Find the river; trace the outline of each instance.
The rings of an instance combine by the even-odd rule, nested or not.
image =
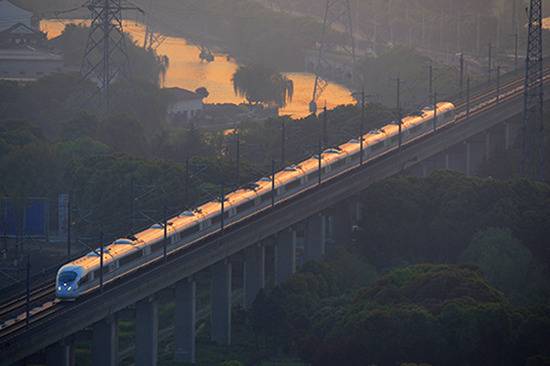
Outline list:
[[[179,87],[191,90],[201,87],[206,87],[210,94],[205,100],[205,103],[243,103],[244,99],[235,95],[231,79],[238,65],[234,60],[229,58],[224,54],[216,54],[215,60],[211,63],[201,62],[199,58],[200,49],[195,45],[191,44],[181,37],[167,37],[157,50],[159,54],[168,56],[170,63],[164,82],[164,87]],[[309,115],[309,107],[315,76],[309,73],[284,73],[287,77],[294,82],[294,98],[284,108],[280,109],[280,115],[289,115],[296,119]],[[318,103],[321,107],[324,103],[330,109],[343,104],[350,104],[354,103],[349,90],[341,85],[330,83],[324,91]],[[84,21],[72,20],[42,20],[41,29],[47,33],[49,38],[53,38],[59,35],[67,23],[80,23]],[[131,34],[134,40],[139,44],[143,44],[144,27],[141,23],[130,21],[125,21],[124,26],[127,33]]]

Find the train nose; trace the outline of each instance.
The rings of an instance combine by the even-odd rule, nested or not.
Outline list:
[[[59,283],[57,289],[58,296],[63,297],[68,297],[75,296],[75,293],[76,287],[74,283]]]

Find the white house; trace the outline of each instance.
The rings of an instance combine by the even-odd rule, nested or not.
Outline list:
[[[49,74],[64,71],[64,64],[62,56],[51,52],[46,47],[46,35],[38,29],[38,22],[33,13],[17,6],[8,0],[0,0],[0,79],[22,81],[32,81]]]
[[[192,91],[176,87],[172,88],[164,88],[164,90],[169,96],[171,103],[168,107],[167,113],[168,120],[173,123],[186,122],[190,120],[203,110],[203,96]]]
[[[31,47],[23,47],[19,48],[5,49],[0,48],[0,79],[6,80],[23,81],[34,81],[46,75],[54,73],[59,73],[64,71],[64,62],[62,56],[43,50],[35,49]]]
[[[19,23],[24,25],[29,28],[36,28],[37,24],[34,20],[33,13],[17,6],[13,4],[8,0],[0,0],[0,32],[9,28]]]

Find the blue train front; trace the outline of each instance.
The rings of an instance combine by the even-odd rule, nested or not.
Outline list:
[[[60,299],[67,300],[74,300],[79,296],[81,288],[83,275],[83,271],[81,267],[69,265],[64,265],[58,272],[56,280],[56,297]]]

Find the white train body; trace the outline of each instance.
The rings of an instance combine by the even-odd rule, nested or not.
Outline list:
[[[164,227],[160,224],[156,224],[151,227],[134,235],[131,239],[119,239],[104,247],[103,266],[103,282],[107,283],[145,264],[162,257],[164,252]],[[188,245],[199,237],[219,229],[221,221],[221,201],[211,201],[200,206],[193,211],[187,211],[168,220],[166,246],[168,251]],[[99,287],[100,269],[100,256],[97,250],[62,266],[58,272],[56,282],[56,294],[59,299],[70,300]],[[272,183],[270,178],[263,179],[226,195],[224,203],[224,223],[231,223],[243,218],[258,210],[270,206],[272,198]],[[319,162],[318,155],[275,173],[275,195],[278,200],[292,195],[317,183],[319,178]],[[360,149],[359,140],[352,140],[338,147],[325,150],[321,155],[321,176],[325,179],[357,165],[359,161]],[[363,155],[365,162],[399,146],[398,124],[393,123],[363,135]],[[434,109],[423,109],[416,115],[405,117],[402,121],[402,144],[434,130]],[[437,103],[437,128],[453,122],[455,118],[453,103]]]

